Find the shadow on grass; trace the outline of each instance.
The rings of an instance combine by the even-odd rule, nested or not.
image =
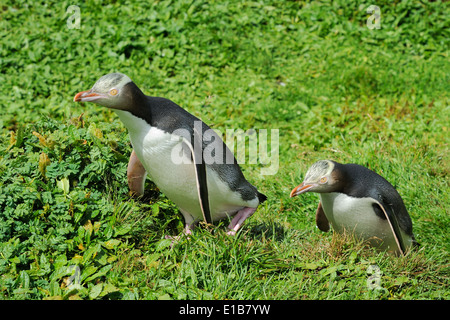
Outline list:
[[[288,229],[282,225],[276,222],[270,223],[263,222],[255,225],[248,225],[246,232],[247,236],[258,240],[267,239],[271,239],[275,241],[281,241],[287,236]]]

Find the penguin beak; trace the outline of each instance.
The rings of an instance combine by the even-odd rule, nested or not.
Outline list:
[[[308,191],[316,185],[312,184],[305,184],[303,181],[303,183],[294,188],[291,192],[290,195],[291,198],[300,194],[304,193]]]
[[[75,101],[73,102],[88,102],[97,100],[104,97],[103,95],[93,92],[91,91],[93,90],[86,90],[88,91],[83,91],[76,94],[73,100]]]

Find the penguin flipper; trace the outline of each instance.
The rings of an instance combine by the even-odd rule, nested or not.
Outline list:
[[[193,160],[196,177],[196,183],[199,199],[200,206],[203,216],[205,222],[209,224],[213,223],[210,211],[208,191],[207,181],[206,166],[205,162],[203,158],[202,140],[202,136],[194,126],[193,131],[193,145],[186,141],[185,142],[190,149]],[[201,147],[194,148],[194,146],[199,146]]]
[[[402,237],[398,221],[391,206],[384,206],[379,202],[374,199],[373,207],[375,210],[375,212],[379,212],[380,209],[384,215],[384,216],[387,221],[392,232],[400,253],[403,255],[405,254],[405,244]]]
[[[140,196],[144,195],[144,187],[146,176],[146,170],[138,158],[134,150],[133,150],[130,156],[127,169],[127,176],[128,184],[131,194],[134,195]]]
[[[327,232],[330,230],[330,225],[328,220],[323,210],[323,208],[321,203],[320,201],[317,209],[316,212],[316,224],[320,231]]]

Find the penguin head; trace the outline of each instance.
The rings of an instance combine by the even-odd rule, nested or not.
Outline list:
[[[308,192],[327,193],[335,191],[339,181],[336,175],[332,174],[335,167],[335,162],[328,160],[320,160],[313,164],[308,170],[306,174],[303,182],[292,190],[289,197],[293,197],[303,193]]]
[[[94,85],[91,90],[83,91],[75,95],[74,100],[76,102],[92,102],[110,108],[114,109],[127,110],[129,107],[135,93],[136,89],[141,92],[128,76],[120,73],[111,73],[101,77]]]

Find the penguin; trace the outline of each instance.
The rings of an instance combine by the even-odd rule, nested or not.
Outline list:
[[[306,192],[312,192],[319,193],[320,201],[316,213],[316,225],[323,232],[329,231],[331,225],[335,231],[339,233],[348,232],[353,233],[357,238],[368,241],[370,245],[397,255],[404,255],[413,245],[417,245],[412,229],[412,222],[402,199],[396,189],[385,179],[373,171],[363,166],[356,164],[343,164],[330,160],[319,160],[308,169],[303,182],[291,191],[290,198]]]
[[[114,110],[128,131],[133,149],[129,161],[127,171],[128,184],[132,193],[144,195],[144,183],[147,175],[169,199],[177,205],[185,220],[184,234],[190,234],[197,223],[203,220],[209,224],[225,218],[231,219],[227,234],[235,235],[245,220],[253,214],[259,205],[268,198],[246,180],[233,154],[217,133],[202,121],[169,99],[145,95],[129,77],[121,73],[111,73],[101,77],[90,90],[77,93],[74,98],[74,102],[91,102]]]

